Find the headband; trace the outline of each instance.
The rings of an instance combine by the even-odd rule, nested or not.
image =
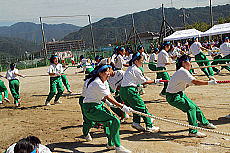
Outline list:
[[[96,71],[97,75],[100,71],[101,72],[105,69],[109,68],[113,68],[109,65],[105,65],[103,66]]]
[[[138,53],[134,54],[131,60],[133,62],[141,55],[140,52],[136,52]]]

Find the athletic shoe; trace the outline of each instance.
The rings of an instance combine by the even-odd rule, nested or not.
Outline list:
[[[3,104],[2,100],[1,102],[0,100],[0,104]]]
[[[158,95],[164,98],[166,98],[166,95],[164,95],[161,93]]]
[[[4,98],[5,101],[9,103],[10,103],[10,100],[8,98]]]
[[[133,128],[139,131],[145,131],[145,128],[143,127],[138,123],[133,122],[132,125]]]
[[[192,137],[202,138],[207,137],[207,135],[203,133],[199,132],[195,133],[189,133],[189,136]]]
[[[109,146],[107,143],[106,148],[110,150],[113,150],[117,147],[113,146]]]
[[[131,151],[127,149],[122,146],[118,147],[115,148],[116,152],[117,153],[131,153]]]
[[[211,129],[216,129],[217,127],[211,123],[210,123],[206,125],[201,126],[204,128]]]
[[[230,119],[230,113],[228,116],[227,114],[224,118]]]
[[[45,106],[50,106],[50,104],[51,106],[50,101],[45,101]]]
[[[17,107],[20,107],[20,103],[18,102],[19,103],[15,103],[16,108]]]
[[[147,127],[146,130],[148,132],[159,132],[160,130],[160,128],[155,126],[151,127]]]
[[[61,104],[63,103],[59,100],[55,101],[54,100],[54,104]]]
[[[92,138],[89,132],[87,135],[87,136],[84,137],[86,141],[89,141],[87,142],[92,141]]]

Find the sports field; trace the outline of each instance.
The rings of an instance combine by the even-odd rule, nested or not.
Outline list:
[[[107,142],[103,129],[92,129],[91,134],[94,141],[86,142],[82,137],[82,116],[78,100],[82,88],[84,75],[82,74],[75,74],[75,72],[81,70],[71,67],[65,71],[68,76],[69,81],[74,94],[69,95],[65,93],[61,98],[62,104],[47,106],[43,106],[49,91],[49,77],[40,75],[45,75],[47,71],[47,67],[21,70],[20,73],[29,77],[19,79],[22,99],[21,107],[15,108],[13,103],[0,105],[0,152],[3,152],[8,146],[22,138],[30,135],[34,135],[40,138],[43,144],[47,145],[53,152],[59,152],[63,153],[72,152],[114,152],[114,150],[106,150],[105,146]],[[213,133],[203,132],[209,136],[205,138],[194,138],[188,137],[188,128],[179,126],[173,124],[157,120],[155,121],[155,125],[160,127],[161,132],[157,133],[140,133],[131,127],[132,120],[129,118],[126,123],[121,125],[120,133],[121,137],[121,143],[128,149],[136,153],[150,153],[155,152],[174,153],[178,152],[183,153],[196,153],[194,152],[204,153],[208,152],[213,153],[219,152],[224,153],[230,152],[230,136],[221,135]],[[193,100],[201,109],[210,122],[217,126],[216,130],[230,133],[230,120],[222,117],[230,113],[230,83],[212,86],[192,86],[186,89],[187,96]],[[169,105],[159,94],[163,86],[149,85],[145,90],[143,97],[150,112],[156,116],[187,124],[187,118],[185,113]],[[220,74],[215,76],[217,80],[230,80],[230,73],[224,70]],[[196,77],[203,80],[208,80],[200,70],[196,70]],[[156,77],[156,73],[146,73],[147,76],[153,79]],[[145,73],[150,71],[145,64]],[[174,69],[174,66],[169,66],[169,69]],[[6,86],[8,86],[7,80],[4,80]],[[13,101],[11,95],[9,100]],[[170,71],[170,76],[174,73]],[[197,65],[193,63],[195,68]]]

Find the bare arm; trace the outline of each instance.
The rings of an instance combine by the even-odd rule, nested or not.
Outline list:
[[[22,77],[26,77],[22,75],[17,73],[13,73],[16,75]]]
[[[208,81],[196,80],[192,80],[192,83],[196,85],[208,85]]]
[[[117,102],[111,94],[104,97],[106,98],[106,99],[113,104],[120,108],[124,107],[123,106],[123,105]]]
[[[148,80],[141,85],[143,85],[155,83],[155,81],[153,80]]]

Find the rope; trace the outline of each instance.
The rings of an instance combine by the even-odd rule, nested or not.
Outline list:
[[[218,83],[230,83],[230,80],[226,80],[224,81],[215,81]],[[158,80],[161,82],[169,82],[169,80]]]
[[[159,117],[158,117],[151,115],[143,113],[138,111],[132,110],[131,112],[133,113],[147,117],[148,117],[159,120],[175,124],[186,127],[193,129],[201,130],[204,131],[213,133],[217,133],[218,134],[230,136],[230,133],[223,132],[207,129],[203,128],[190,125],[181,123],[174,121],[166,119]]]
[[[225,62],[230,61],[230,59],[215,59],[211,60],[200,60],[190,61],[193,62],[203,62],[216,61],[224,61]],[[157,62],[144,62],[146,63],[142,63],[145,64],[157,64]]]
[[[228,66],[230,64],[219,64],[217,65],[204,66],[198,67],[194,67],[190,69],[199,69],[211,67],[225,66]],[[164,70],[160,71],[156,71],[144,72],[147,73],[157,73],[164,72],[175,71],[177,70]]]

